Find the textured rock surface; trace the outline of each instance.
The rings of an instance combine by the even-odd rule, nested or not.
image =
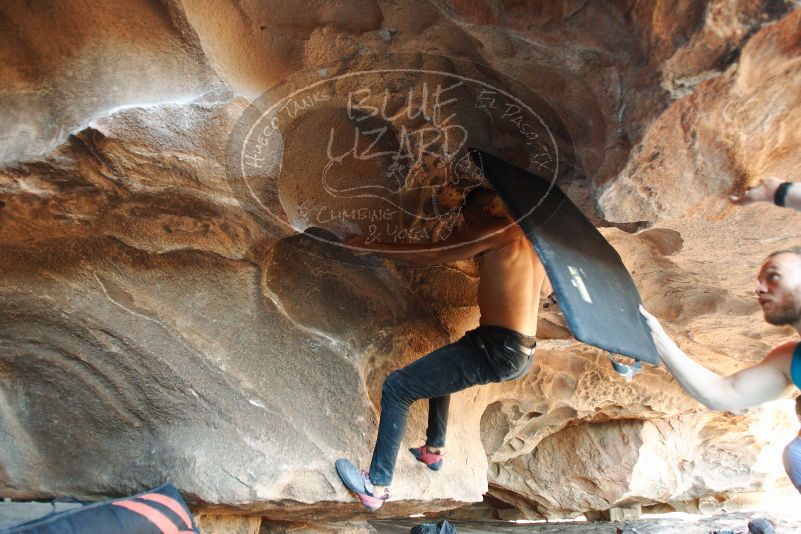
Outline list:
[[[780,1],[480,3],[442,0],[405,2],[308,2],[302,10],[286,2],[125,2],[51,5],[5,2],[0,11],[0,495],[18,498],[59,496],[96,497],[132,492],[171,479],[206,517],[240,511],[298,523],[349,519],[361,509],[338,483],[332,461],[343,455],[369,461],[382,379],[388,373],[477,324],[475,268],[469,261],[423,270],[363,256],[291,232],[245,202],[225,170],[227,137],[252,98],[295,73],[323,68],[337,61],[365,68],[373,54],[420,51],[485,64],[531,88],[554,108],[574,143],[562,184],[604,231],[632,272],[648,306],[692,355],[719,372],[730,372],[754,361],[792,333],[766,325],[752,296],[755,272],[766,253],[798,242],[801,216],[767,206],[731,208],[724,197],[767,173],[789,173],[796,167],[800,11]],[[709,414],[683,394],[664,369],[646,369],[631,384],[614,374],[603,354],[571,339],[555,303],[542,312],[537,363],[524,381],[462,392],[454,397],[447,467],[435,477],[402,453],[386,515],[449,508],[490,494],[532,516],[555,517],[636,504],[708,511],[760,498],[767,489],[789,489],[780,472],[778,450],[794,434],[786,401],[744,415]],[[298,121],[284,145],[292,164],[313,165],[302,149],[325,123]],[[289,213],[310,196],[303,167],[288,167],[279,200]],[[414,406],[405,445],[417,444],[424,434],[424,406]],[[608,223],[650,222],[652,228],[629,235]],[[515,150],[515,144],[488,127],[501,149]]]
[[[205,534],[259,534],[262,527],[262,520],[260,516],[228,515],[197,515],[195,518],[195,523],[199,530]]]
[[[657,220],[690,216],[694,217],[717,216],[726,209],[726,193],[738,193],[764,176],[776,175],[792,179],[800,162],[798,153],[799,133],[793,125],[799,122],[799,93],[797,89],[801,75],[798,65],[799,39],[801,32],[801,12],[796,11],[771,27],[757,34],[743,46],[739,61],[720,75],[699,84],[694,93],[675,102],[650,125],[642,142],[632,153],[626,166],[616,179],[605,187],[598,198],[604,217],[614,221]]]

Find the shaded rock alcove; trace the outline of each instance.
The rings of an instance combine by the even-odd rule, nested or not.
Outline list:
[[[388,206],[383,199],[343,200],[320,221],[322,168],[340,192],[397,164],[401,179],[381,174],[373,185],[411,184],[397,202],[411,231],[399,239],[429,243],[459,224],[459,209],[469,180],[446,150],[457,138],[431,143],[442,157],[323,161],[331,124],[389,132],[374,148],[397,154],[405,141],[400,132],[436,123],[431,117],[365,122],[338,104],[297,115],[281,133],[278,166],[267,168],[263,190],[230,171],[230,137],[256,101],[260,113],[291,89],[351,72],[389,68],[393,57],[415,58],[419,71],[447,72],[530,95],[524,98],[551,133],[548,149],[563,156],[552,175],[622,255],[648,307],[689,354],[725,374],[755,362],[793,332],[765,324],[752,294],[757,269],[769,251],[799,244],[801,216],[770,206],[733,207],[726,198],[770,173],[791,179],[801,165],[798,134],[801,37],[801,12],[792,1],[473,2],[450,0],[328,2],[135,0],[45,4],[12,0],[0,6],[0,494],[15,499],[96,498],[131,493],[171,479],[200,514],[238,517],[244,528],[258,528],[258,520],[326,522],[356,518],[362,511],[337,480],[332,462],[343,455],[368,462],[377,423],[381,381],[389,373],[478,324],[476,267],[470,260],[424,269],[352,252],[306,232],[313,225],[334,233],[369,232],[370,218]],[[626,506],[694,511],[730,510],[775,494],[797,499],[781,471],[780,450],[797,429],[787,400],[740,414],[710,413],[686,396],[664,368],[647,368],[630,383],[611,371],[606,355],[571,338],[556,302],[543,298],[536,363],[524,380],[460,392],[453,399],[447,468],[433,475],[402,454],[385,517],[452,508],[487,499],[513,506],[521,517],[573,517]],[[482,91],[464,86],[452,114],[473,140],[524,166],[535,164],[519,131],[475,107]],[[414,406],[404,446],[418,445],[425,430],[425,406]],[[399,76],[390,83],[399,99],[419,82]],[[344,78],[331,86],[342,95],[357,88]],[[380,90],[360,105],[377,107]]]

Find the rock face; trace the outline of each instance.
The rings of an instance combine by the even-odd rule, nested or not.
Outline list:
[[[633,150],[625,167],[614,181],[605,186],[599,196],[599,203],[606,219],[618,221],[645,220],[654,221],[688,216],[702,217],[706,214],[718,214],[726,209],[725,194],[754,185],[760,177],[774,175],[792,177],[799,164],[796,148],[799,143],[798,132],[789,125],[798,121],[799,93],[791,88],[797,88],[801,74],[796,64],[801,28],[801,13],[795,11],[767,30],[757,34],[743,46],[738,63],[720,75],[700,83],[693,94],[676,101],[650,126],[640,145]]]
[[[798,244],[800,215],[768,206],[731,208],[725,197],[772,172],[791,178],[796,162],[801,11],[781,1],[479,3],[462,1],[360,2],[200,2],[130,0],[46,6],[17,1],[0,8],[0,497],[98,497],[135,492],[171,479],[210,523],[226,520],[245,533],[257,528],[252,517],[225,519],[226,514],[263,515],[295,532],[306,522],[345,521],[361,510],[337,480],[332,462],[343,455],[368,463],[377,424],[381,383],[387,374],[477,325],[477,270],[470,260],[427,269],[411,267],[340,248],[326,233],[368,232],[384,201],[335,195],[356,186],[385,188],[409,231],[399,242],[431,243],[458,224],[463,191],[474,183],[455,155],[467,147],[457,137],[426,139],[426,128],[459,125],[478,143],[522,165],[549,171],[619,251],[647,303],[682,347],[708,367],[727,374],[755,361],[793,333],[766,325],[751,294],[757,269],[767,252]],[[402,451],[386,516],[454,507],[490,496],[514,505],[526,517],[563,517],[627,506],[705,510],[736,506],[777,489],[788,492],[778,452],[797,430],[786,401],[742,414],[709,413],[685,395],[664,368],[646,369],[629,383],[612,371],[604,353],[573,340],[555,302],[545,299],[541,313],[537,362],[524,380],[463,391],[453,397],[446,468],[433,475]],[[439,83],[444,71],[464,78],[450,116],[400,114],[375,118],[381,90],[362,100],[360,116],[339,101],[307,104],[276,131],[263,130],[264,174],[231,174],[231,140],[249,114],[260,117],[298,87],[328,79],[333,96],[355,91],[346,73],[390,68],[401,56]],[[491,108],[482,87],[525,94],[534,126],[525,132],[508,106]],[[325,160],[331,127],[358,128],[351,159]],[[424,439],[425,407],[414,405],[404,447]],[[338,202],[325,221],[310,218],[323,207],[319,176],[323,171]],[[399,101],[420,79],[382,77]],[[369,145],[387,158],[363,158]]]

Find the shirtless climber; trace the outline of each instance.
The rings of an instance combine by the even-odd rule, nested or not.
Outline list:
[[[784,343],[775,348],[759,363],[727,377],[720,376],[697,363],[687,356],[665,332],[657,319],[641,306],[640,311],[646,319],[661,359],[678,381],[690,395],[709,408],[717,410],[736,410],[757,405],[780,397],[792,383],[801,388],[801,344],[798,339]],[[766,321],[772,325],[791,325],[801,335],[801,247],[774,252],[768,256],[759,273],[756,293]]]
[[[410,450],[414,457],[432,470],[440,470],[443,460],[450,394],[476,385],[517,379],[528,372],[534,355],[538,307],[545,270],[524,232],[514,222],[497,193],[487,188],[476,188],[467,195],[463,211],[465,225],[462,229],[436,245],[438,249],[420,250],[419,245],[385,244],[366,245],[364,238],[359,236],[347,240],[347,244],[371,249],[395,260],[422,266],[446,263],[476,257],[478,261],[480,279],[478,291],[479,327],[469,331],[459,340],[436,350],[388,376],[383,383],[379,427],[369,472],[360,471],[350,460],[339,459],[335,466],[344,483],[370,512],[377,510],[389,496],[388,491],[411,404],[416,400],[429,399],[427,438],[424,445]]]

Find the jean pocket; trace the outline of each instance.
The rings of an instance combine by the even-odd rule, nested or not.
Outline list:
[[[464,337],[470,345],[488,354],[489,354],[489,350],[481,336],[475,329],[469,331],[465,333]]]
[[[522,353],[503,344],[492,350],[492,357],[496,364],[496,371],[501,381],[506,381],[515,379],[526,373],[530,368],[532,361],[532,357]]]
[[[529,355],[520,355],[525,360],[517,366],[517,371],[504,379],[507,381],[514,380],[523,376],[527,374],[530,369],[533,362],[533,356]]]

